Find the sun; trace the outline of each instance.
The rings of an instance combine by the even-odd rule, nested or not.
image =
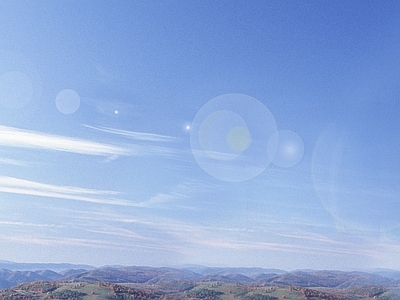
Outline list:
[[[182,128],[182,130],[186,132],[190,132],[191,128],[190,123],[185,123]]]

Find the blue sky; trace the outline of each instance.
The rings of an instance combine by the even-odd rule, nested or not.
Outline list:
[[[383,267],[400,269],[400,217],[400,162],[399,158],[400,68],[400,5],[395,1],[217,1],[73,1],[34,3],[27,1],[1,1],[0,9],[0,259],[22,262],[60,262],[83,263],[99,266],[109,264],[168,266],[199,264],[214,266],[255,266],[279,268],[352,269]]]

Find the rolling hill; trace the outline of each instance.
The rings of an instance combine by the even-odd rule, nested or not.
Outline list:
[[[93,269],[68,269],[57,272],[53,270],[18,270],[0,269],[0,287],[3,291],[3,295],[0,299],[32,299],[22,297],[21,293],[26,295],[35,295],[34,299],[45,299],[41,293],[46,290],[53,293],[46,299],[76,299],[80,300],[93,299],[124,299],[119,297],[138,298],[140,294],[143,299],[153,299],[161,297],[181,299],[241,299],[250,300],[255,299],[268,300],[277,299],[285,295],[286,299],[373,299],[367,297],[374,296],[378,299],[400,299],[400,281],[394,277],[386,277],[375,273],[359,272],[327,271],[298,271],[288,272],[272,269],[248,268],[205,268],[196,272],[192,269],[184,268],[180,269],[163,267],[159,268],[151,267],[134,266],[130,267],[108,267]],[[114,288],[124,292],[118,293],[114,292],[110,294],[105,293],[105,287],[112,290]],[[88,294],[88,289],[92,289],[95,294]],[[96,292],[93,288],[97,286],[101,291]],[[32,289],[37,289],[36,295]],[[104,295],[94,297],[93,295]],[[54,294],[53,290],[58,292]]]

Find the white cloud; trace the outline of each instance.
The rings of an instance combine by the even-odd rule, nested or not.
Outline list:
[[[60,186],[54,185],[7,176],[0,176],[0,192],[15,194],[21,194],[26,195],[47,197],[87,202],[140,208],[169,208],[170,203],[179,200],[183,200],[200,191],[204,192],[204,189],[208,186],[197,182],[188,182],[176,185],[168,193],[159,193],[145,201],[130,201],[117,198],[121,193],[114,191],[90,189],[72,186]],[[190,209],[189,206],[184,209]]]
[[[15,178],[14,177],[0,176],[0,192],[37,196],[56,198],[88,202],[92,203],[125,206],[134,206],[130,201],[113,198],[119,193],[112,191],[98,190],[67,186],[59,186],[53,185],[32,181]]]
[[[0,126],[0,146],[41,150],[67,152],[71,153],[95,156],[105,156],[107,162],[112,161],[121,156],[159,156],[168,157],[172,159],[181,159],[184,152],[172,148],[146,144],[138,144],[126,143],[122,146],[82,139],[49,134],[21,129],[12,127]],[[133,132],[123,130],[108,128],[96,127],[85,125],[85,127],[122,136],[142,142],[170,142],[178,139],[173,137],[149,133]],[[5,158],[0,158],[0,164],[9,164],[21,166],[28,165],[24,162]]]
[[[0,126],[0,145],[14,147],[59,151],[88,155],[103,156],[116,156],[133,154],[132,150],[126,148],[108,144],[96,142],[80,139],[42,133],[4,126]]]

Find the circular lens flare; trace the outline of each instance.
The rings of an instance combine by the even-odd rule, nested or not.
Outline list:
[[[57,94],[55,102],[57,108],[61,113],[66,114],[72,114],[76,112],[79,109],[81,100],[80,99],[80,95],[79,97],[78,93],[71,89],[64,89]]]
[[[270,138],[269,143],[274,144],[279,144],[276,153],[269,152],[269,154],[272,159],[272,163],[280,167],[288,168],[293,166],[300,162],[304,154],[304,144],[300,136],[296,133],[290,130],[280,130]]]
[[[236,126],[229,130],[229,131],[227,135],[227,142],[230,148],[235,151],[238,152],[242,152],[246,150],[250,143],[251,142],[250,133],[247,128],[248,127],[240,126]]]
[[[190,142],[193,155],[199,166],[210,175],[220,180],[231,182],[238,182],[251,179],[263,172],[271,162],[268,152],[275,153],[278,146],[277,142],[268,143],[271,136],[278,131],[274,117],[265,105],[255,98],[242,94],[224,94],[210,100],[199,110],[191,124],[190,133]]]

